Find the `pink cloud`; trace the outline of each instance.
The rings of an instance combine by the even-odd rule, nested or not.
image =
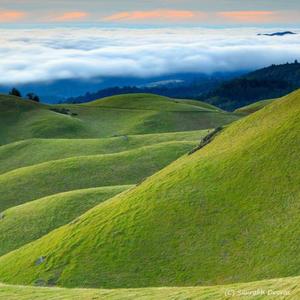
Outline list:
[[[203,13],[186,10],[165,10],[161,10],[141,11],[127,11],[114,14],[104,18],[104,21],[139,21],[148,20],[165,21],[163,20],[170,21],[182,21],[200,18],[205,15]]]
[[[80,11],[74,11],[70,12],[66,12],[63,14],[54,18],[53,17],[53,21],[62,22],[67,22],[71,21],[82,20],[88,17],[90,15],[86,12]]]
[[[216,14],[220,17],[221,17],[227,21],[229,21],[241,23],[268,23],[276,20],[277,16],[277,13],[273,11],[227,11],[225,12],[220,12]]]
[[[14,22],[25,18],[26,14],[26,13],[21,11],[5,10],[0,10],[0,22],[3,23]]]

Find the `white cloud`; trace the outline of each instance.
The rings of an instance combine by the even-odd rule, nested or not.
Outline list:
[[[282,63],[296,59],[300,59],[300,40],[298,35],[279,37],[256,36],[263,29],[198,29],[194,28],[176,29],[101,29],[97,28],[83,29],[61,29],[33,29],[29,30],[7,29],[0,29],[0,84],[13,84],[71,78],[83,78],[123,76],[147,77],[184,72],[198,72],[211,73],[219,71],[234,71],[242,69],[253,69],[269,65],[273,63]],[[268,33],[279,29],[268,29]]]

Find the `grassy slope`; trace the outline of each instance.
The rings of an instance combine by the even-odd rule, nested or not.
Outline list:
[[[219,111],[222,112],[223,110],[213,105],[206,102],[201,101],[197,100],[181,99],[177,99],[174,101],[177,101],[181,103],[188,104],[196,106],[200,106],[203,110],[203,108],[208,109],[215,111]]]
[[[73,289],[51,288],[32,287],[4,285],[0,285],[0,300],[31,300],[33,299],[40,300],[100,300],[104,299],[109,300],[131,300],[135,299],[146,300],[201,300],[251,299],[261,299],[277,300],[281,299],[290,300],[299,299],[300,295],[300,277],[292,277],[286,278],[260,281],[248,283],[206,287],[176,287],[129,289],[100,290],[92,289]],[[261,295],[251,296],[251,293],[259,292]],[[246,294],[248,292],[250,296],[240,296],[242,292]],[[266,292],[267,296],[262,294]]]
[[[0,125],[1,129],[0,138],[0,145],[31,138],[99,138],[116,136],[121,135],[155,133],[197,130],[211,128],[226,124],[238,119],[237,115],[220,111],[209,106],[200,104],[196,105],[191,102],[182,103],[180,100],[176,101],[164,97],[142,94],[144,95],[124,95],[80,105],[64,105],[50,106],[38,104],[28,101],[8,96],[0,96]],[[59,113],[49,110],[54,107],[67,108],[73,113],[78,114],[72,116]]]
[[[78,156],[84,156],[91,155],[115,153],[146,146],[153,145],[158,143],[174,141],[198,141],[210,132],[208,130],[198,130],[200,131],[179,132],[173,133],[151,134],[144,135],[124,136],[111,138],[95,139],[32,139],[13,143],[0,147],[0,174],[19,168],[36,164],[48,161]]]
[[[84,104],[82,105],[97,107],[113,108],[126,109],[141,110],[168,111],[208,111],[206,110],[215,111],[221,111],[214,106],[200,101],[172,99],[167,97],[150,94],[126,94],[124,95],[119,95],[105,98]]]
[[[16,140],[25,139],[33,137],[51,137],[58,136],[67,138],[78,135],[84,135],[86,131],[83,123],[78,119],[67,116],[50,111],[48,106],[30,101],[22,100],[19,98],[11,96],[6,96],[0,95],[0,125],[1,129],[0,134],[0,145],[2,145]]]
[[[50,282],[65,286],[108,287],[131,287],[183,285],[207,285],[258,280],[268,278],[291,276],[299,274],[300,257],[298,248],[300,179],[299,164],[300,92],[296,92],[239,121],[225,129],[212,143],[190,156],[183,157],[147,180],[139,186],[97,206],[80,217],[78,222],[61,227],[38,240],[0,258],[0,280],[11,283],[26,284]],[[42,256],[46,256],[46,261],[38,266],[34,263]]]
[[[63,193],[44,198],[11,208],[3,212],[0,222],[0,255],[18,248],[23,245],[39,238],[54,229],[70,222],[91,208],[133,186],[114,186],[112,187],[104,187],[80,190]]]
[[[240,108],[234,111],[237,113],[250,114],[255,112],[263,108],[267,105],[271,104],[274,100],[275,99],[268,99],[270,100],[265,100],[259,101],[254,103]]]
[[[178,142],[168,142],[156,144],[118,153],[102,155],[79,156],[60,160],[56,160],[14,170],[10,172],[0,175],[0,211],[26,202],[50,195],[72,190],[106,186],[136,184],[146,177],[150,176],[193,148],[198,143],[194,141],[180,141]]]

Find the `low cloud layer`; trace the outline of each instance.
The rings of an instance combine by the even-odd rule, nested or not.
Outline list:
[[[89,29],[67,29],[40,29],[36,30],[0,29],[0,84],[17,84],[61,79],[78,78],[87,79],[97,77],[149,77],[187,72],[192,73],[208,73],[255,69],[275,63],[283,63],[300,58],[300,40],[298,35],[275,37],[257,36],[257,33],[277,31],[275,29],[221,29],[217,30],[189,28],[183,29],[101,29],[97,28]]]

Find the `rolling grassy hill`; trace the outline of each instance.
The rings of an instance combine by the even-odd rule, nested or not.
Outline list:
[[[94,101],[83,104],[82,105],[88,106],[108,108],[126,109],[141,110],[168,111],[172,112],[181,111],[222,111],[214,106],[210,104],[198,101],[192,100],[177,100],[166,97],[156,95],[146,94],[129,94],[127,95],[120,95],[109,97]]]
[[[274,101],[276,101],[273,99],[268,99],[270,100],[265,100],[259,101],[254,103],[240,108],[234,111],[237,113],[239,113],[248,114],[253,113],[263,108],[267,105],[268,105]]]
[[[84,156],[102,154],[110,154],[139,148],[141,147],[154,145],[159,143],[170,142],[191,141],[198,142],[202,138],[209,133],[209,130],[200,130],[194,131],[169,133],[123,136],[110,138],[94,139],[32,139],[16,142],[0,147],[0,174],[19,168],[33,165],[49,161],[79,156]]]
[[[115,289],[111,290],[105,289],[72,289],[54,288],[28,287],[22,286],[0,285],[0,300],[30,300],[34,299],[39,300],[102,300],[130,300],[134,299],[151,300],[202,300],[220,300],[231,299],[235,300],[240,299],[265,299],[276,300],[281,299],[290,300],[299,299],[300,295],[300,277],[289,277],[291,278],[274,279],[248,283],[221,286],[201,287],[184,287],[125,289]]]
[[[177,100],[153,95],[141,94],[132,94],[112,97],[80,105],[62,105],[50,106],[36,103],[11,96],[0,96],[0,125],[1,129],[0,136],[0,146],[16,141],[34,138],[100,138],[124,135],[187,131],[214,128],[231,122],[238,119],[237,115],[222,111],[212,106],[200,102],[196,104],[192,101]]]
[[[0,95],[0,125],[1,129],[0,136],[0,145],[2,145],[13,141],[35,137],[53,137],[57,136],[62,137],[70,137],[78,135],[82,135],[87,131],[80,120],[72,117],[56,113],[50,110],[48,106],[30,101],[22,100],[19,98],[12,96],[8,96]]]
[[[17,284],[57,285],[71,287],[130,287],[211,285],[285,277],[298,275],[300,259],[298,246],[299,232],[299,217],[300,175],[299,168],[300,92],[298,91],[229,126],[208,145],[191,155],[186,155],[151,177],[138,186],[96,206],[72,222],[53,231],[39,239],[1,257],[0,262],[0,281]],[[28,176],[35,174],[28,182],[38,180],[40,173],[29,168]],[[129,161],[131,165],[136,162],[136,152]],[[25,175],[19,176],[10,182],[22,181]],[[124,160],[124,153],[119,153],[120,159],[116,167]],[[118,173],[119,180],[130,173]],[[1,192],[8,195],[12,186]],[[10,173],[9,178],[17,173]],[[124,184],[131,180],[125,179]],[[5,187],[9,182],[3,182]]]
[[[0,238],[1,242],[0,249],[0,255],[9,252],[46,234],[52,230],[70,222],[91,208],[104,201],[128,189],[133,186],[115,186],[111,187],[104,187],[78,190],[54,195],[11,208],[1,213]]]
[[[79,156],[63,159],[50,161],[14,170],[0,175],[0,211],[26,202],[50,195],[73,190],[105,186],[124,185],[128,185],[137,183],[164,167],[174,160],[191,150],[199,142],[193,141],[181,141],[177,142],[165,142],[117,153],[98,155]]]

